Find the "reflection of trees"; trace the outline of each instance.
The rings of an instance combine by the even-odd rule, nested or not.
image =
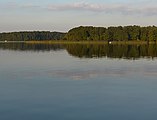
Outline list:
[[[0,49],[16,50],[21,51],[43,51],[58,50],[63,49],[62,45],[54,44],[33,44],[19,43],[4,43],[0,44]]]
[[[3,43],[1,44],[0,45],[0,49],[4,49],[22,51],[48,51],[52,50],[56,51],[57,50],[66,49],[69,54],[76,57],[83,58],[99,58],[103,57],[114,58],[136,59],[146,57],[152,58],[157,57],[157,46],[156,44],[152,44],[148,45],[147,44],[143,45],[117,45],[99,44],[93,45],[95,44],[68,44],[64,45],[58,44],[35,44],[17,43]]]
[[[100,58],[101,57],[118,58],[135,59],[137,59],[143,57],[157,57],[157,45],[154,44],[150,45],[86,45],[74,44],[72,45],[66,45],[66,48],[69,54],[72,54],[70,55],[75,56],[81,58],[91,58],[96,57]]]

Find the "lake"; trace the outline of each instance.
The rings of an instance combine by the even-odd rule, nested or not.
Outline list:
[[[1,43],[0,46],[0,120],[157,120],[157,95],[156,93],[157,89],[157,45],[110,45],[74,44],[67,45],[55,44],[37,44],[15,43]]]

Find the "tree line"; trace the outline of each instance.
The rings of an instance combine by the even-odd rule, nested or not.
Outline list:
[[[37,40],[59,40],[63,39],[63,38],[65,35],[65,33],[57,32],[41,31],[34,31],[30,32],[16,32],[4,33],[0,33],[0,41],[22,41]]]
[[[73,41],[149,41],[157,41],[157,27],[155,26],[142,27],[134,25],[135,26],[127,26],[121,27],[123,26],[113,27],[104,28],[106,27],[101,27],[85,26],[87,27],[82,26],[74,28],[70,30],[69,31],[66,35],[64,39],[66,40]]]
[[[57,32],[43,31],[22,32],[1,33],[0,34],[0,41],[6,41],[4,40],[11,41],[20,41],[39,40],[57,40],[76,41],[118,41],[145,41],[149,42],[153,41],[156,42],[157,40],[157,27],[155,26],[142,27],[134,25],[135,26],[127,26],[121,27],[123,26],[113,27],[107,27],[109,28],[102,27],[84,26],[77,27],[70,30],[66,33]]]

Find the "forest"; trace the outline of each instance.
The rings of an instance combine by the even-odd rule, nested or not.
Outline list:
[[[101,27],[95,27],[91,26],[83,27],[84,26],[77,27],[72,29],[66,34],[65,39],[71,41],[149,41],[157,41],[157,27],[155,26],[142,27],[134,25],[135,26],[127,26],[121,27],[123,26],[113,27],[107,27],[109,28]]]
[[[65,33],[57,32],[41,31],[34,31],[30,32],[16,32],[4,33],[0,33],[0,41],[23,41],[38,40],[59,40],[63,39],[63,38],[65,35]]]
[[[0,41],[6,41],[4,40],[11,41],[35,41],[54,40],[74,41],[108,41],[106,42],[113,41],[137,41],[156,42],[157,40],[157,27],[155,26],[142,27],[134,25],[135,26],[127,26],[121,27],[123,26],[113,27],[107,27],[109,28],[102,27],[84,26],[77,27],[70,30],[66,33],[57,32],[43,31],[22,32],[16,32],[4,33],[0,33]]]

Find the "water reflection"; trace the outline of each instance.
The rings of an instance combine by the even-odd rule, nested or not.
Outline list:
[[[117,58],[134,59],[142,58],[146,57],[147,58],[152,58],[157,57],[157,45],[153,44],[151,45],[67,45],[66,48],[68,52],[69,53],[74,56],[82,58],[91,58],[95,57],[102,58],[100,57]]]
[[[127,59],[131,59],[148,58],[153,58],[157,57],[157,46],[156,44],[152,44],[148,45],[147,44],[137,45],[125,45],[127,44],[119,45],[115,45],[99,44],[93,45],[95,44],[61,44],[36,44],[18,43],[4,43],[0,44],[0,49],[6,50],[5,49],[11,50],[26,51],[48,51],[52,50],[56,51],[57,50],[61,50],[65,49],[71,55],[80,58],[100,58],[105,57],[112,58]]]
[[[10,50],[25,51],[47,51],[54,50],[55,51],[63,49],[62,45],[58,44],[34,44],[20,43],[0,43],[0,49],[6,50]]]

